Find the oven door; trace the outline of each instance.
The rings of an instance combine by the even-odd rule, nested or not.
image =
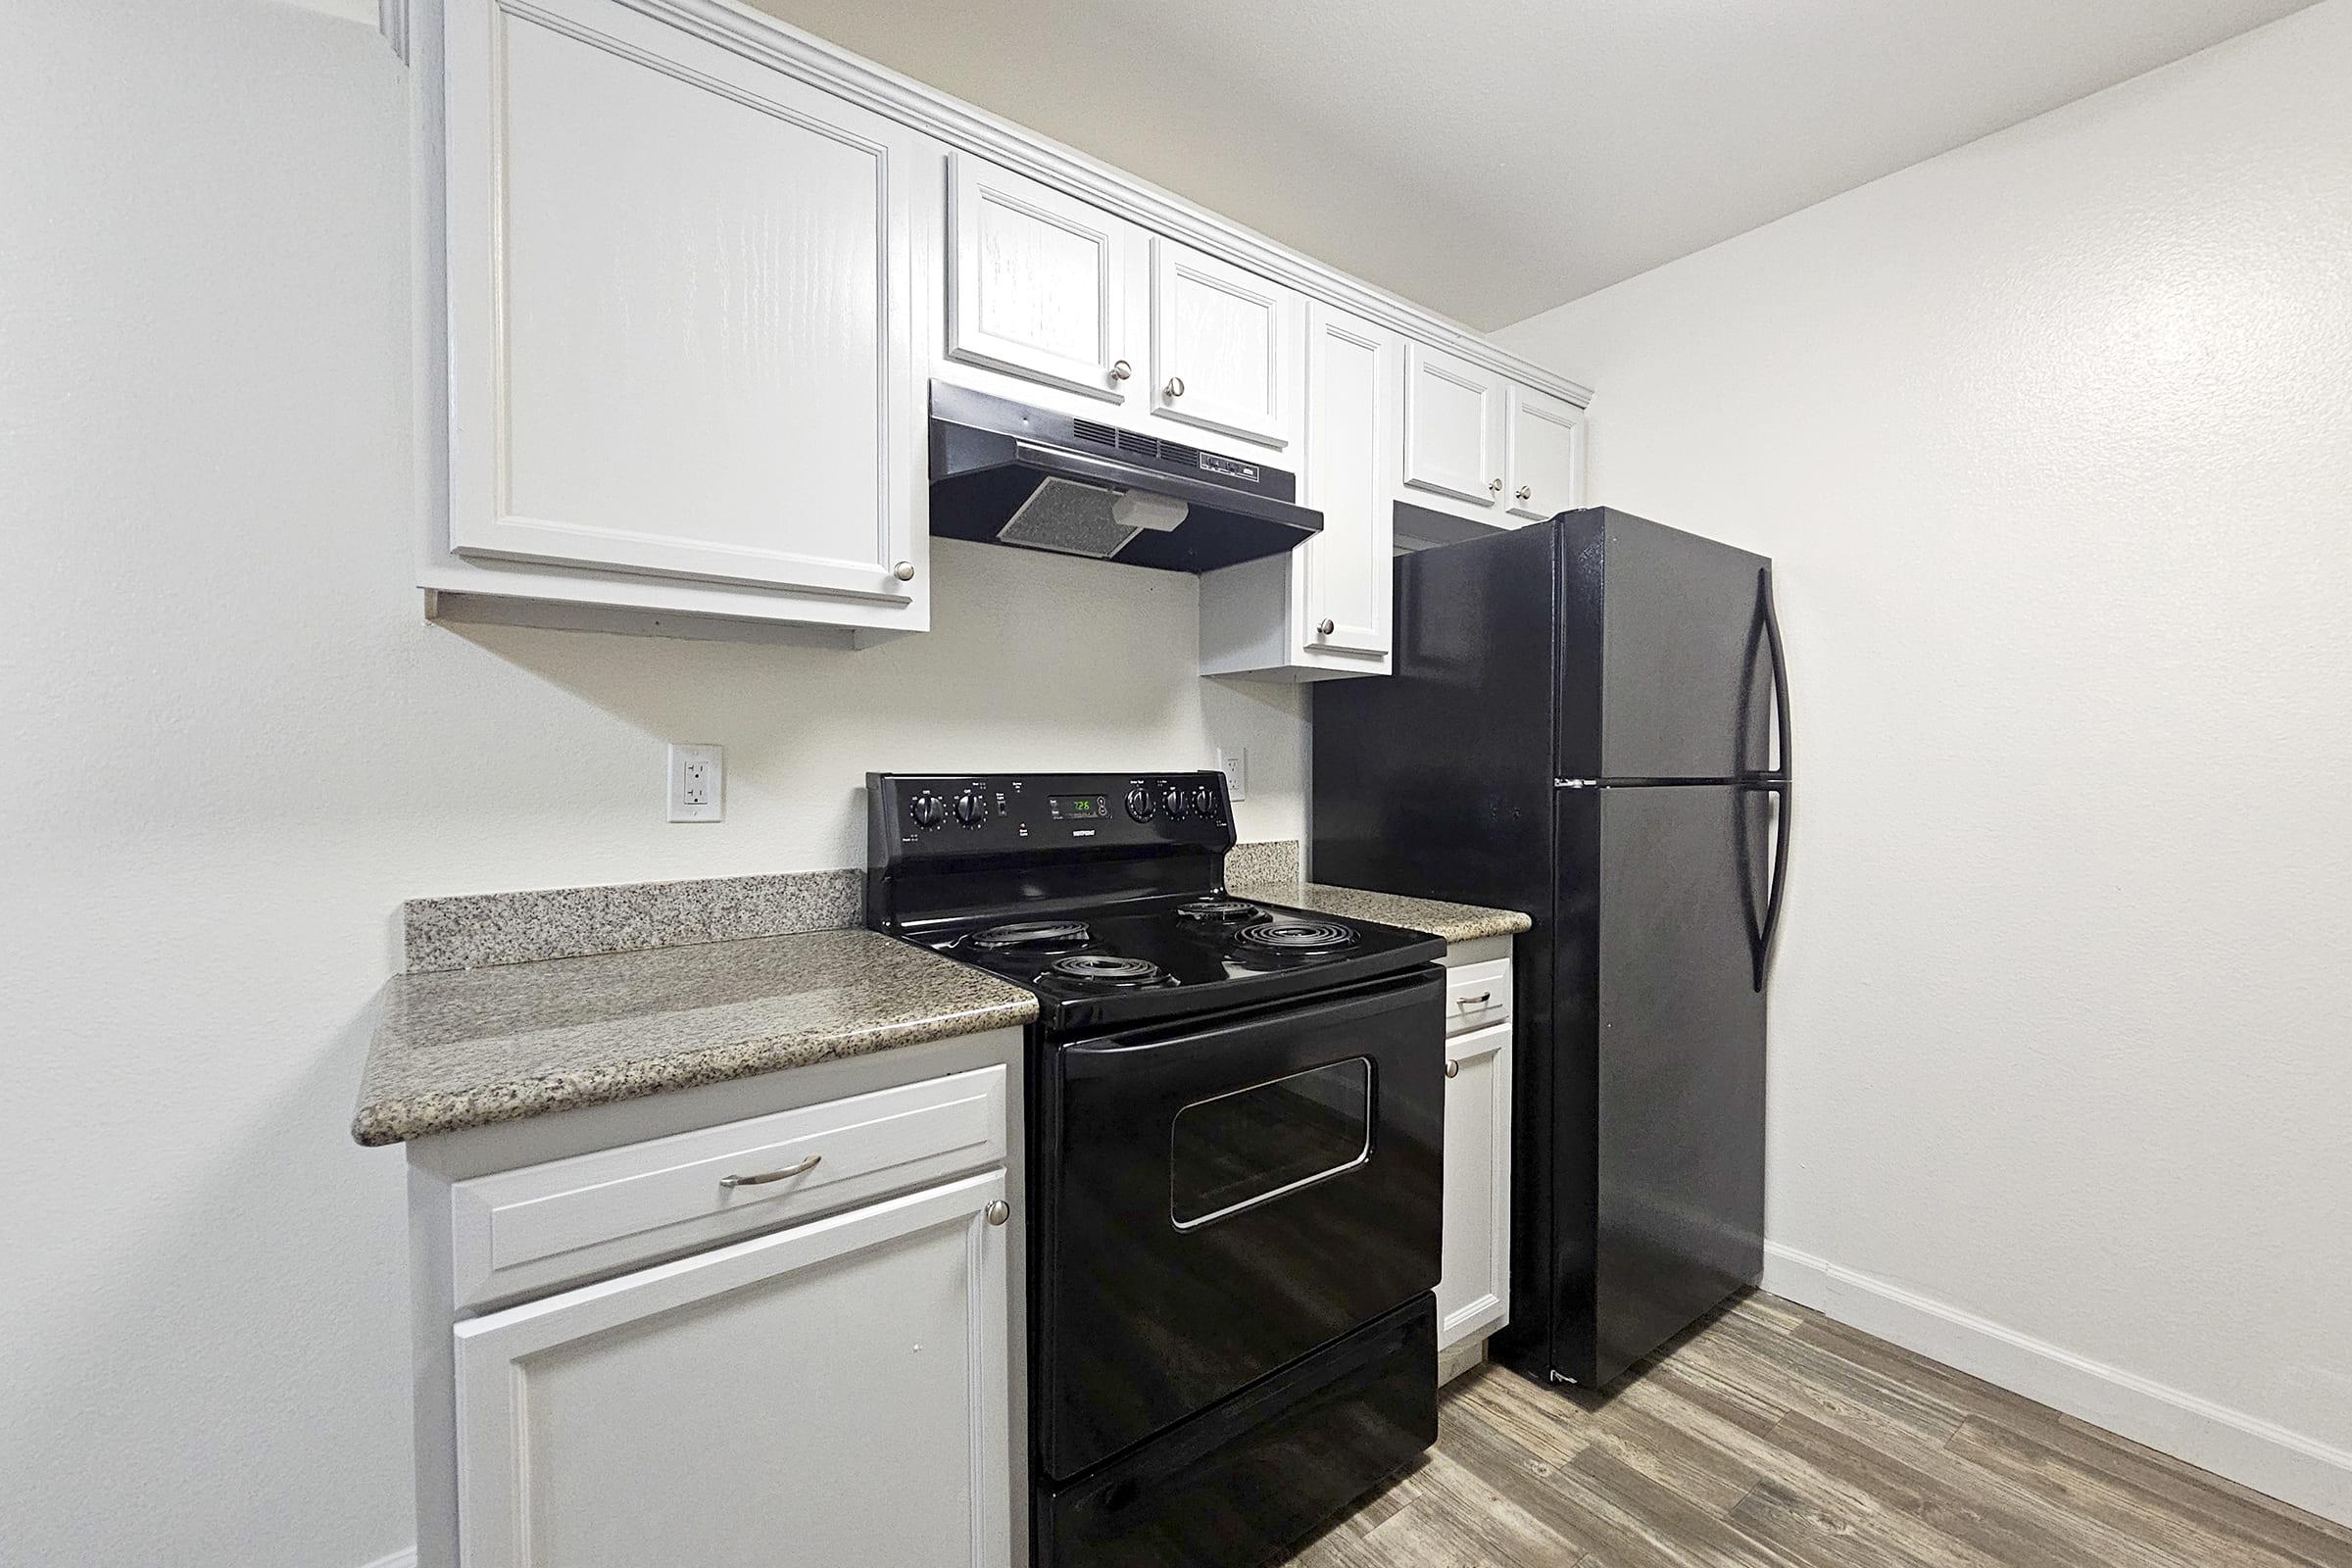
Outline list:
[[[1042,1200],[1033,1308],[1036,1452],[1048,1475],[1063,1481],[1435,1287],[1440,1269],[1444,1035],[1442,971],[1433,967],[1334,1000],[1132,1032],[1049,1050],[1041,1066],[1037,1191]]]

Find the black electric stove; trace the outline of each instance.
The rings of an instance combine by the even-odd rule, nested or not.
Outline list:
[[[1033,1568],[1214,1568],[1263,1560],[1419,1454],[1435,1438],[1435,1312],[1443,1157],[1443,943],[1433,935],[1234,897],[1224,877],[1235,835],[1219,774],[868,775],[867,925],[1028,988],[1041,1002],[1026,1063]]]

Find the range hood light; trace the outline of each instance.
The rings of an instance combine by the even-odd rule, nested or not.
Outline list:
[[[1134,490],[1122,490],[1114,493],[1110,511],[1114,521],[1129,528],[1164,532],[1174,530],[1190,513],[1190,503],[1177,498]]]

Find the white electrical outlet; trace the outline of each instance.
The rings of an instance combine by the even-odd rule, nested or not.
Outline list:
[[[1248,794],[1248,752],[1246,748],[1237,750],[1220,749],[1217,754],[1217,767],[1226,777],[1228,798],[1234,802],[1246,801]]]
[[[724,793],[723,778],[723,748],[713,745],[671,744],[667,749],[667,815],[670,822],[713,822],[723,819]]]

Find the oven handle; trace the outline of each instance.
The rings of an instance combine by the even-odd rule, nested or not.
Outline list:
[[[1195,1066],[1207,1052],[1228,1041],[1273,1029],[1285,1030],[1309,1023],[1320,1026],[1388,1015],[1419,1005],[1430,1006],[1441,1027],[1431,1040],[1431,1062],[1441,1061],[1444,969],[1432,963],[1376,989],[1353,992],[1339,998],[1276,1004],[1216,1019],[1179,1022],[1068,1044],[1060,1049],[1061,1075],[1072,1081],[1150,1072],[1159,1064]],[[1369,1054],[1359,1043],[1335,1046],[1334,1060]],[[1269,1075],[1268,1081],[1298,1069],[1287,1065]],[[1234,1083],[1234,1090],[1254,1087],[1254,1083]]]

